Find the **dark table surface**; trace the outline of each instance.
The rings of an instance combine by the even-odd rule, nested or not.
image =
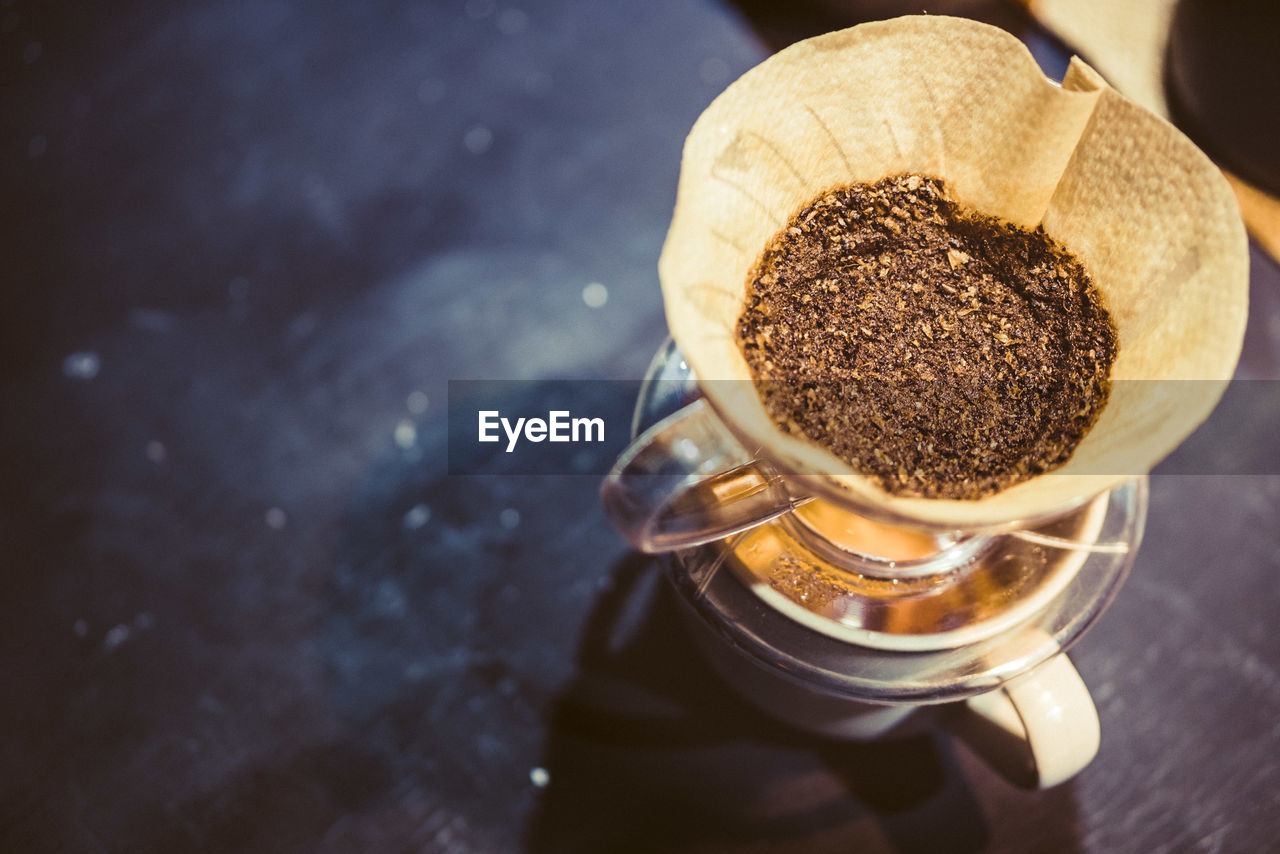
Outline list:
[[[1155,475],[1146,543],[1118,601],[1073,653],[1103,720],[1102,753],[1074,782],[1040,794],[1014,790],[943,733],[877,745],[838,744],[792,733],[737,703],[690,652],[653,563],[627,550],[601,516],[594,477],[449,477],[445,460],[447,380],[637,377],[665,333],[654,267],[671,209],[683,134],[718,90],[785,41],[840,23],[835,3],[799,4],[783,18],[766,3],[467,0],[463,2],[311,4],[288,0],[50,4],[0,2],[0,154],[5,302],[0,321],[0,561],[0,851],[896,852],[1260,852],[1280,845],[1280,476]],[[1251,314],[1241,377],[1280,378],[1280,270],[1254,252]],[[1232,419],[1215,416],[1197,437],[1201,449],[1236,441]],[[1066,55],[1006,9],[1052,71]],[[593,308],[583,293],[599,282],[608,300]]]

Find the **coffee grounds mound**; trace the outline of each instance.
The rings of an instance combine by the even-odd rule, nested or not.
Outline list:
[[[955,499],[979,499],[1062,465],[1096,420],[1110,393],[1109,373],[1117,348],[1115,328],[1084,267],[1039,228],[1033,231],[963,209],[948,197],[942,181],[913,174],[833,190],[802,209],[770,242],[750,275],[747,302],[737,322],[738,340],[766,409],[784,432],[806,437],[878,481],[890,494]]]

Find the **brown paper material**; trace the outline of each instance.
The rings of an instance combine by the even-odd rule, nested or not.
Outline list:
[[[1247,243],[1230,189],[1211,161],[1169,124],[1121,97],[1077,59],[1060,88],[1044,77],[1024,45],[1004,31],[966,19],[920,16],[868,24],[807,40],[778,53],[731,85],[699,118],[686,141],[675,212],[659,265],[669,328],[712,403],[743,442],[793,473],[814,475],[811,486],[872,516],[943,526],[990,527],[1053,514],[1151,467],[1192,431],[1212,410],[1238,359],[1247,311]],[[769,238],[804,204],[833,185],[872,181],[904,172],[942,177],[957,202],[1028,227],[1039,223],[1087,264],[1117,323],[1120,343],[1113,379],[1201,379],[1208,383],[1118,383],[1099,421],[1063,468],[977,501],[893,497],[822,448],[776,429],[756,394],[734,333],[750,270]]]
[[[1083,53],[1118,90],[1161,117],[1170,116],[1164,85],[1164,68],[1171,23],[1178,0],[1145,0],[1141,2],[1118,2],[1114,0],[1024,0],[1038,20],[1066,43]],[[1280,199],[1241,178],[1227,173],[1249,231],[1272,257],[1280,259]]]

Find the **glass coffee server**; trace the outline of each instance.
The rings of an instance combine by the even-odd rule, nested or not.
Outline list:
[[[1020,786],[1045,788],[1067,780],[1092,760],[1099,742],[1098,718],[1091,697],[1065,652],[1102,613],[1125,579],[1141,539],[1146,512],[1146,478],[1137,477],[1050,515],[976,530],[928,527],[816,488],[808,477],[778,470],[764,452],[746,450],[705,398],[677,346],[669,340],[654,357],[641,388],[632,424],[632,441],[602,485],[601,496],[613,524],[640,550],[661,555],[694,642],[725,681],[755,706],[790,725],[832,737],[869,740],[944,725],[963,738],[998,771]]]

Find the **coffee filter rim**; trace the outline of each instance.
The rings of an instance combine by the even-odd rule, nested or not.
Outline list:
[[[1071,459],[1062,467],[980,499],[968,500],[893,495],[882,489],[874,476],[859,473],[826,449],[810,441],[783,433],[768,415],[750,383],[746,383],[751,400],[743,400],[743,383],[702,383],[705,396],[744,446],[787,471],[824,473],[802,475],[817,494],[857,505],[867,515],[934,527],[999,526],[1060,513],[1130,478],[1133,474],[1073,474]],[[1194,145],[1166,122],[1117,95],[1091,68],[1075,57],[1062,88],[1043,75],[1027,47],[1013,35],[973,20],[943,16],[908,16],[827,34],[792,45],[750,70],[718,96],[695,123],[686,141],[676,211],[659,263],[669,326],[678,344],[687,322],[672,291],[682,287],[671,269],[673,249],[681,235],[681,202],[692,180],[686,173],[695,150],[732,102],[750,88],[772,82],[770,77],[797,57],[827,42],[826,50],[854,50],[862,38],[906,35],[924,27],[992,41],[1005,57],[1019,57],[987,73],[1035,77],[1056,89],[1055,97],[1109,97],[1119,102],[1117,109],[1139,111],[1162,124],[1194,150]],[[1243,301],[1236,342],[1224,347],[1219,367],[1227,368],[1215,393],[1206,396],[1206,404],[1195,419],[1188,418],[1184,438],[1209,414],[1229,379],[1243,341],[1244,317]],[[680,347],[695,375],[717,378],[705,349]],[[1221,192],[1231,192],[1207,157],[1195,149],[1207,169],[1222,184]],[[1170,451],[1172,447],[1156,450],[1143,463],[1148,470]],[[789,209],[787,220],[819,194],[812,194]],[[1247,243],[1241,223],[1239,242],[1247,258]],[[750,284],[743,278],[739,306]],[[1096,285],[1106,298],[1107,285],[1098,279]]]

